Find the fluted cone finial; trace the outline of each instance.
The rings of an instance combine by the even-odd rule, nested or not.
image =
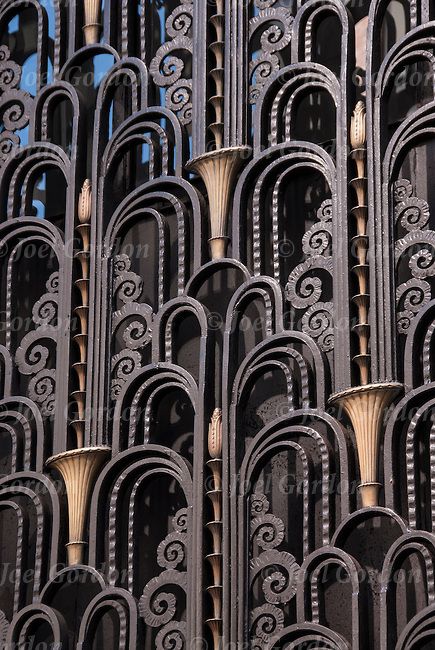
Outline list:
[[[379,451],[385,414],[386,410],[403,389],[402,384],[390,383],[370,384],[349,389],[333,396],[330,401],[333,404],[343,407],[351,422],[355,434],[361,478],[360,491],[363,507],[375,506],[379,505],[379,490],[381,485],[378,481],[378,469]]]
[[[57,469],[61,474],[65,484],[67,494],[69,523],[69,541],[67,545],[68,562],[70,566],[82,563],[85,543],[83,539],[85,535],[85,528],[87,512],[92,488],[99,471],[108,458],[111,448],[103,447],[95,447],[93,448],[85,448],[68,451],[53,457],[46,462],[48,467]]]
[[[213,618],[214,619],[208,619],[206,622],[212,634],[213,640],[213,646],[214,650],[219,650],[221,646],[221,636],[222,620]]]
[[[212,259],[220,259],[225,257],[227,245],[229,240],[227,231],[229,216],[229,211],[234,182],[243,163],[248,157],[251,151],[249,147],[233,147],[220,149],[206,153],[188,162],[187,168],[199,174],[203,180],[208,194],[209,206],[210,229],[211,233],[210,243]]]

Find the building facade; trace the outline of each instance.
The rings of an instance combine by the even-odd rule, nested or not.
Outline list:
[[[0,647],[6,649],[109,650],[160,649],[429,650],[435,648],[435,356],[435,119],[435,6],[429,0],[0,0]]]

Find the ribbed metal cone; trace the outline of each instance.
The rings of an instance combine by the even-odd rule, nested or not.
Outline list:
[[[86,424],[84,419],[78,419],[71,422],[71,426],[74,430],[77,444],[77,448],[82,448],[84,444],[85,424]]]
[[[222,68],[215,68],[210,71],[210,75],[213,80],[215,84],[216,90],[216,95],[223,95],[224,91],[224,72]]]
[[[364,206],[365,204],[367,181],[366,176],[361,178],[355,178],[350,181],[350,186],[355,190],[358,204],[360,206]]]
[[[222,623],[222,619],[211,618],[206,620],[207,625],[211,631],[213,638],[213,646],[214,650],[219,650],[221,645]]]
[[[355,218],[357,230],[357,235],[366,235],[367,231],[368,207],[364,205],[360,205],[351,209],[351,215]]]
[[[221,150],[223,143],[223,135],[224,127],[222,122],[217,122],[209,124],[208,129],[212,132],[216,147],[217,150]]]
[[[206,556],[206,558],[210,565],[212,570],[213,578],[213,583],[216,585],[220,585],[222,580],[222,555],[219,553],[213,553]]]
[[[369,384],[371,360],[371,355],[362,353],[353,357],[353,362],[358,366],[360,375],[360,385],[364,386]]]
[[[353,254],[357,258],[360,265],[365,265],[367,262],[367,254],[369,241],[367,235],[357,235],[351,239],[351,243]]]
[[[223,115],[224,99],[223,95],[215,95],[210,98],[209,101],[210,104],[213,108],[216,117],[215,121],[218,123],[223,121]]]
[[[360,148],[352,150],[351,155],[355,162],[357,171],[357,177],[365,177],[366,150],[363,148]]]
[[[403,389],[401,384],[392,382],[388,383],[370,384],[349,389],[333,396],[330,403],[342,406],[346,412],[352,424],[356,440],[362,485],[370,484],[372,486],[378,484],[378,470],[379,450],[384,419],[386,410]],[[379,505],[374,500],[377,490],[371,489],[361,493],[363,506]]]
[[[369,268],[368,264],[360,264],[353,266],[352,271],[356,276],[358,281],[359,291],[360,294],[364,294],[368,293]]]
[[[364,159],[366,155],[366,149],[363,147],[357,147],[359,148],[352,149],[351,154],[352,159],[357,160]]]
[[[218,40],[210,44],[210,49],[213,53],[215,57],[216,68],[222,68],[224,64],[224,42]]]
[[[251,150],[247,147],[232,147],[209,152],[188,162],[187,168],[193,170],[200,175],[203,180],[207,190],[209,207],[211,238],[219,238],[226,237],[229,215],[230,203],[235,179],[241,166],[248,156]]]
[[[69,536],[68,556],[70,565],[83,562],[83,557],[86,516],[92,488],[98,473],[110,454],[110,449],[106,447],[95,447],[93,448],[85,448],[68,451],[48,459],[47,467],[57,469],[61,474],[65,484],[68,502]]]
[[[367,323],[359,323],[355,325],[354,325],[352,329],[359,337],[366,336],[368,340],[370,329],[370,325]]]
[[[358,337],[360,354],[368,354],[370,327],[367,323],[360,323],[353,326],[352,330]]]
[[[88,252],[83,251],[79,251],[75,254],[75,258],[79,261],[81,268],[81,276],[84,278],[89,278],[90,258],[90,253]]]
[[[85,335],[86,333],[87,335],[88,320],[89,308],[88,306],[79,306],[74,309],[74,313],[78,316],[80,323],[81,334]]]
[[[207,587],[207,591],[211,597],[213,606],[213,618],[218,619],[222,618],[222,594],[223,588],[219,585],[215,585]]]
[[[73,339],[77,346],[79,351],[80,357],[80,362],[85,364],[87,355],[88,338],[88,334],[78,334],[73,337]]]
[[[213,553],[221,554],[222,550],[222,521],[211,521],[206,524],[207,529],[209,530],[212,536],[213,546]]]
[[[89,306],[89,285],[90,281],[86,278],[82,278],[75,280],[74,284],[79,289],[81,296],[81,301],[83,306]]]
[[[72,365],[72,367],[76,373],[78,381],[79,389],[81,391],[85,391],[86,387],[86,379],[87,363],[77,362]]]
[[[78,224],[80,225],[76,226],[76,230],[80,236],[82,240],[82,247],[84,252],[89,252],[90,246],[90,225],[88,224]]]
[[[368,322],[368,313],[370,301],[370,296],[367,294],[358,294],[352,297],[352,302],[357,306],[358,310],[358,319],[360,323],[364,324]]]
[[[224,15],[221,13],[217,13],[210,17],[209,21],[213,26],[215,30],[216,36],[216,41],[224,41]]]
[[[206,462],[207,465],[210,469],[212,473],[214,483],[213,488],[215,490],[222,490],[222,459],[212,459]]]
[[[77,412],[79,420],[84,420],[85,416],[86,393],[86,391],[75,391],[71,394],[71,398],[76,402],[77,406]]]
[[[222,501],[222,489],[214,489],[216,490],[211,490],[206,493],[207,496],[211,502],[213,507],[213,511],[214,519],[218,521],[222,519],[222,509],[221,505]]]

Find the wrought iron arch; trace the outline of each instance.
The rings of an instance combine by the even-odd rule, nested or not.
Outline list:
[[[42,643],[60,649],[192,648],[201,639],[216,650],[233,647],[353,650],[431,649],[435,643],[434,586],[435,478],[435,195],[433,190],[435,54],[434,13],[430,0],[371,0],[358,6],[341,0],[214,0],[79,0],[0,0],[0,540],[0,649]]]

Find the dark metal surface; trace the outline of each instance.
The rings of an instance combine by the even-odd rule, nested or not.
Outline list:
[[[435,424],[435,295],[434,86],[435,24],[429,0],[360,2],[357,7],[338,0],[225,0],[223,17],[210,21],[216,6],[203,0],[105,0],[100,43],[83,44],[83,1],[0,0],[0,568],[0,642],[4,648],[197,648],[214,642],[205,621],[211,617],[210,568],[205,559],[211,550],[207,430],[215,406],[222,408],[223,443],[222,528],[222,648],[435,649]],[[386,414],[379,473],[383,487],[380,507],[361,508],[355,439],[344,412],[327,405],[331,395],[357,385],[355,292],[351,179],[355,176],[349,141],[351,113],[360,98],[366,102],[370,287],[371,381],[404,383],[405,391]],[[85,446],[110,446],[113,455],[99,475],[91,495],[85,564],[66,567],[67,503],[59,474],[46,468],[47,458],[74,448],[73,365],[79,362],[73,337],[79,334],[77,205],[85,178],[92,179]],[[219,20],[224,28],[223,79],[223,146],[252,146],[233,191],[228,258],[209,261],[206,191],[186,162],[210,149],[211,110],[213,51]]]

